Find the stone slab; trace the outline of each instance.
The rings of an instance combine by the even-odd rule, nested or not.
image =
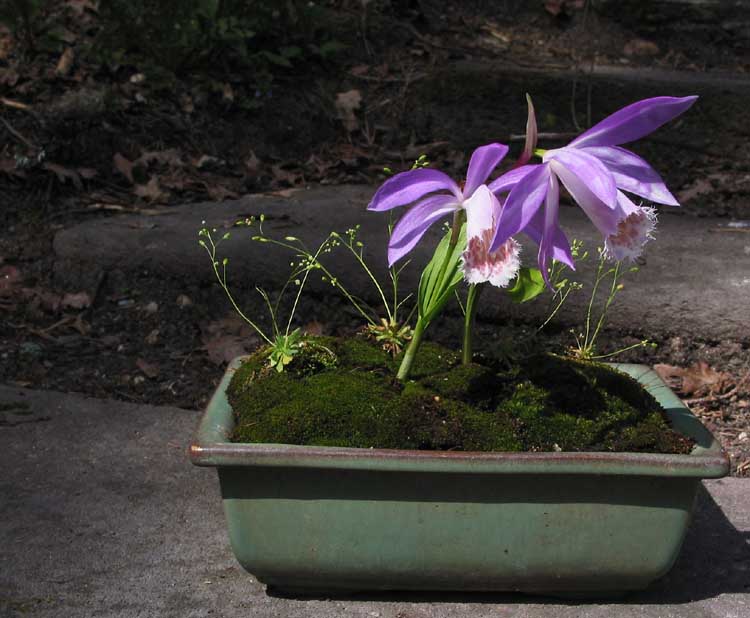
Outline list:
[[[375,189],[365,186],[318,186],[297,191],[288,197],[260,194],[220,203],[200,203],[171,208],[156,216],[130,215],[85,222],[59,232],[54,243],[57,276],[68,289],[85,287],[107,269],[144,270],[192,281],[211,281],[213,276],[208,259],[197,243],[197,232],[203,220],[217,229],[219,235],[231,229],[235,221],[252,215],[267,214],[266,232],[276,237],[297,236],[313,247],[331,231],[361,225],[360,235],[365,244],[365,258],[382,281],[386,274],[386,213],[368,213],[365,208]],[[628,280],[609,319],[611,327],[649,337],[680,335],[711,340],[750,341],[750,227],[730,227],[727,220],[681,216],[662,212],[656,240],[647,246],[640,274]],[[277,289],[288,277],[290,254],[265,244],[250,241],[250,231],[237,229],[221,249],[230,260],[230,280],[251,289],[256,285]],[[502,292],[487,293],[480,304],[480,316],[492,319],[522,318],[540,323],[548,313],[548,303],[538,301],[520,306],[511,304]],[[369,300],[376,300],[374,287],[353,259],[342,252],[330,256],[328,263],[335,274],[355,293]],[[429,259],[440,233],[437,224],[411,254],[411,262],[402,275],[402,290],[414,290],[423,265]],[[566,207],[561,210],[561,221],[570,238],[579,238],[592,250],[601,242],[594,228],[577,207]],[[571,298],[557,318],[568,324],[579,324],[589,297],[581,292]],[[593,280],[593,260],[578,267],[583,281]],[[526,263],[535,263],[536,246],[526,241],[523,254]],[[309,288],[313,294],[331,288],[314,277]]]
[[[156,407],[0,386],[0,617],[177,617],[325,618],[347,616],[366,618],[500,618],[746,618],[750,613],[750,480],[729,479],[707,482],[682,553],[674,570],[649,590],[614,603],[570,603],[512,594],[428,594],[382,593],[330,599],[303,599],[272,596],[235,562],[228,543],[215,472],[192,467],[185,451],[200,413],[168,407]]]

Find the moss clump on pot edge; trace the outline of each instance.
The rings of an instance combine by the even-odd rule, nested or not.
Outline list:
[[[485,451],[618,451],[672,453],[689,453],[694,443],[670,428],[662,408],[634,379],[605,365],[541,354],[523,360],[510,369],[473,364],[462,366],[456,353],[428,342],[421,347],[410,380],[402,384],[395,377],[398,361],[362,337],[344,339],[314,338],[281,374],[267,367],[263,350],[248,358],[234,375],[227,392],[236,420],[232,441],[372,448]]]

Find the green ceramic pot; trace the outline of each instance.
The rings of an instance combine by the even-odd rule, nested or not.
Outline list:
[[[206,410],[190,453],[194,465],[217,467],[232,548],[239,562],[261,582],[289,591],[379,590],[385,589],[519,591],[550,594],[598,595],[643,588],[670,570],[682,545],[701,478],[720,478],[728,473],[728,459],[714,438],[651,369],[638,365],[614,365],[640,381],[665,408],[676,429],[698,443],[690,455],[618,453],[484,453],[382,450],[264,444],[238,444],[228,441],[234,419],[224,392],[240,359],[233,362]]]

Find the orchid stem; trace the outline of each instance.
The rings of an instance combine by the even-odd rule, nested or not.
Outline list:
[[[402,381],[406,380],[410,376],[411,369],[421,342],[422,337],[429,324],[429,320],[425,319],[423,315],[419,315],[414,329],[410,343],[406,350],[397,374],[397,378]],[[463,210],[458,210],[454,215],[452,227],[452,231],[446,256],[439,273],[438,281],[442,280],[445,274],[452,253],[459,240],[461,228],[463,224]]]
[[[471,363],[473,359],[473,331],[474,327],[476,310],[479,298],[481,294],[484,284],[471,284],[469,288],[466,305],[462,358],[462,363],[466,365]]]
[[[424,320],[418,319],[412,334],[412,338],[406,350],[397,374],[399,380],[404,381],[408,378],[419,347],[420,346],[422,337],[426,328],[427,324]]]

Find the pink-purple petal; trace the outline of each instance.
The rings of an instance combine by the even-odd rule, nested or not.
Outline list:
[[[557,229],[559,229],[559,219],[558,215],[559,205],[559,184],[557,179],[554,174],[550,174],[547,193],[545,199],[543,230],[541,241],[539,245],[538,264],[544,280],[548,287],[554,291],[550,282],[548,269],[550,265],[549,262],[553,252],[553,240]]]
[[[486,183],[487,178],[502,160],[508,152],[508,146],[498,143],[493,143],[477,148],[473,153],[468,166],[466,181],[463,192],[464,196],[471,196],[478,187]]]
[[[410,208],[401,218],[392,231],[388,249],[389,266],[391,266],[414,248],[426,231],[433,223],[455,211],[459,206],[458,202],[453,195],[434,195],[426,198]]]
[[[617,200],[617,207],[620,213],[619,216],[620,222],[630,215],[640,210],[640,207],[633,203],[622,191],[618,191]]]
[[[457,200],[461,199],[461,192],[459,187],[449,176],[437,170],[426,168],[421,168],[400,173],[387,180],[377,191],[368,206],[368,210],[379,211],[385,211],[396,207],[410,204],[430,193],[449,190]]]
[[[467,221],[466,228],[467,238],[481,236],[484,231],[490,229],[494,229],[495,222],[499,219],[501,208],[499,201],[486,185],[481,185],[463,204],[466,214]]]
[[[582,134],[568,145],[577,148],[600,146],[610,146],[622,144],[634,141],[650,133],[684,112],[693,105],[698,96],[691,96],[679,98],[662,96],[638,101],[612,114]]]
[[[558,161],[553,160],[550,164],[553,171],[558,177],[577,204],[583,209],[585,213],[595,226],[603,235],[607,236],[615,232],[620,219],[619,212],[616,206],[616,194],[614,205],[605,204],[591,191],[586,182],[573,173]]]
[[[544,161],[555,161],[557,167],[562,166],[571,174],[577,178],[580,184],[584,184],[588,190],[599,200],[611,208],[615,208],[617,187],[614,178],[602,162],[584,151],[566,147],[546,152]]]
[[[534,108],[532,100],[527,92],[526,97],[528,109],[524,148],[516,164],[519,167],[531,159],[536,148],[538,139],[538,131]]]
[[[540,207],[547,193],[550,170],[548,163],[536,167],[528,173],[513,187],[504,204],[490,250],[494,251],[510,237],[524,229]]]
[[[556,261],[563,263],[574,271],[575,269],[575,263],[571,251],[570,244],[567,237],[561,228],[558,225],[549,239],[549,244],[551,248],[551,257]],[[541,244],[544,227],[544,213],[541,208],[532,219],[523,231],[533,241],[538,245]]]
[[[488,186],[491,191],[496,195],[509,191],[527,175],[541,165],[537,164],[529,164],[510,170],[491,182]]]
[[[668,189],[659,174],[643,159],[634,153],[620,147],[588,147],[580,150],[595,157],[605,165],[612,175],[618,188],[622,189],[656,203],[668,205],[679,206],[678,202]]]

